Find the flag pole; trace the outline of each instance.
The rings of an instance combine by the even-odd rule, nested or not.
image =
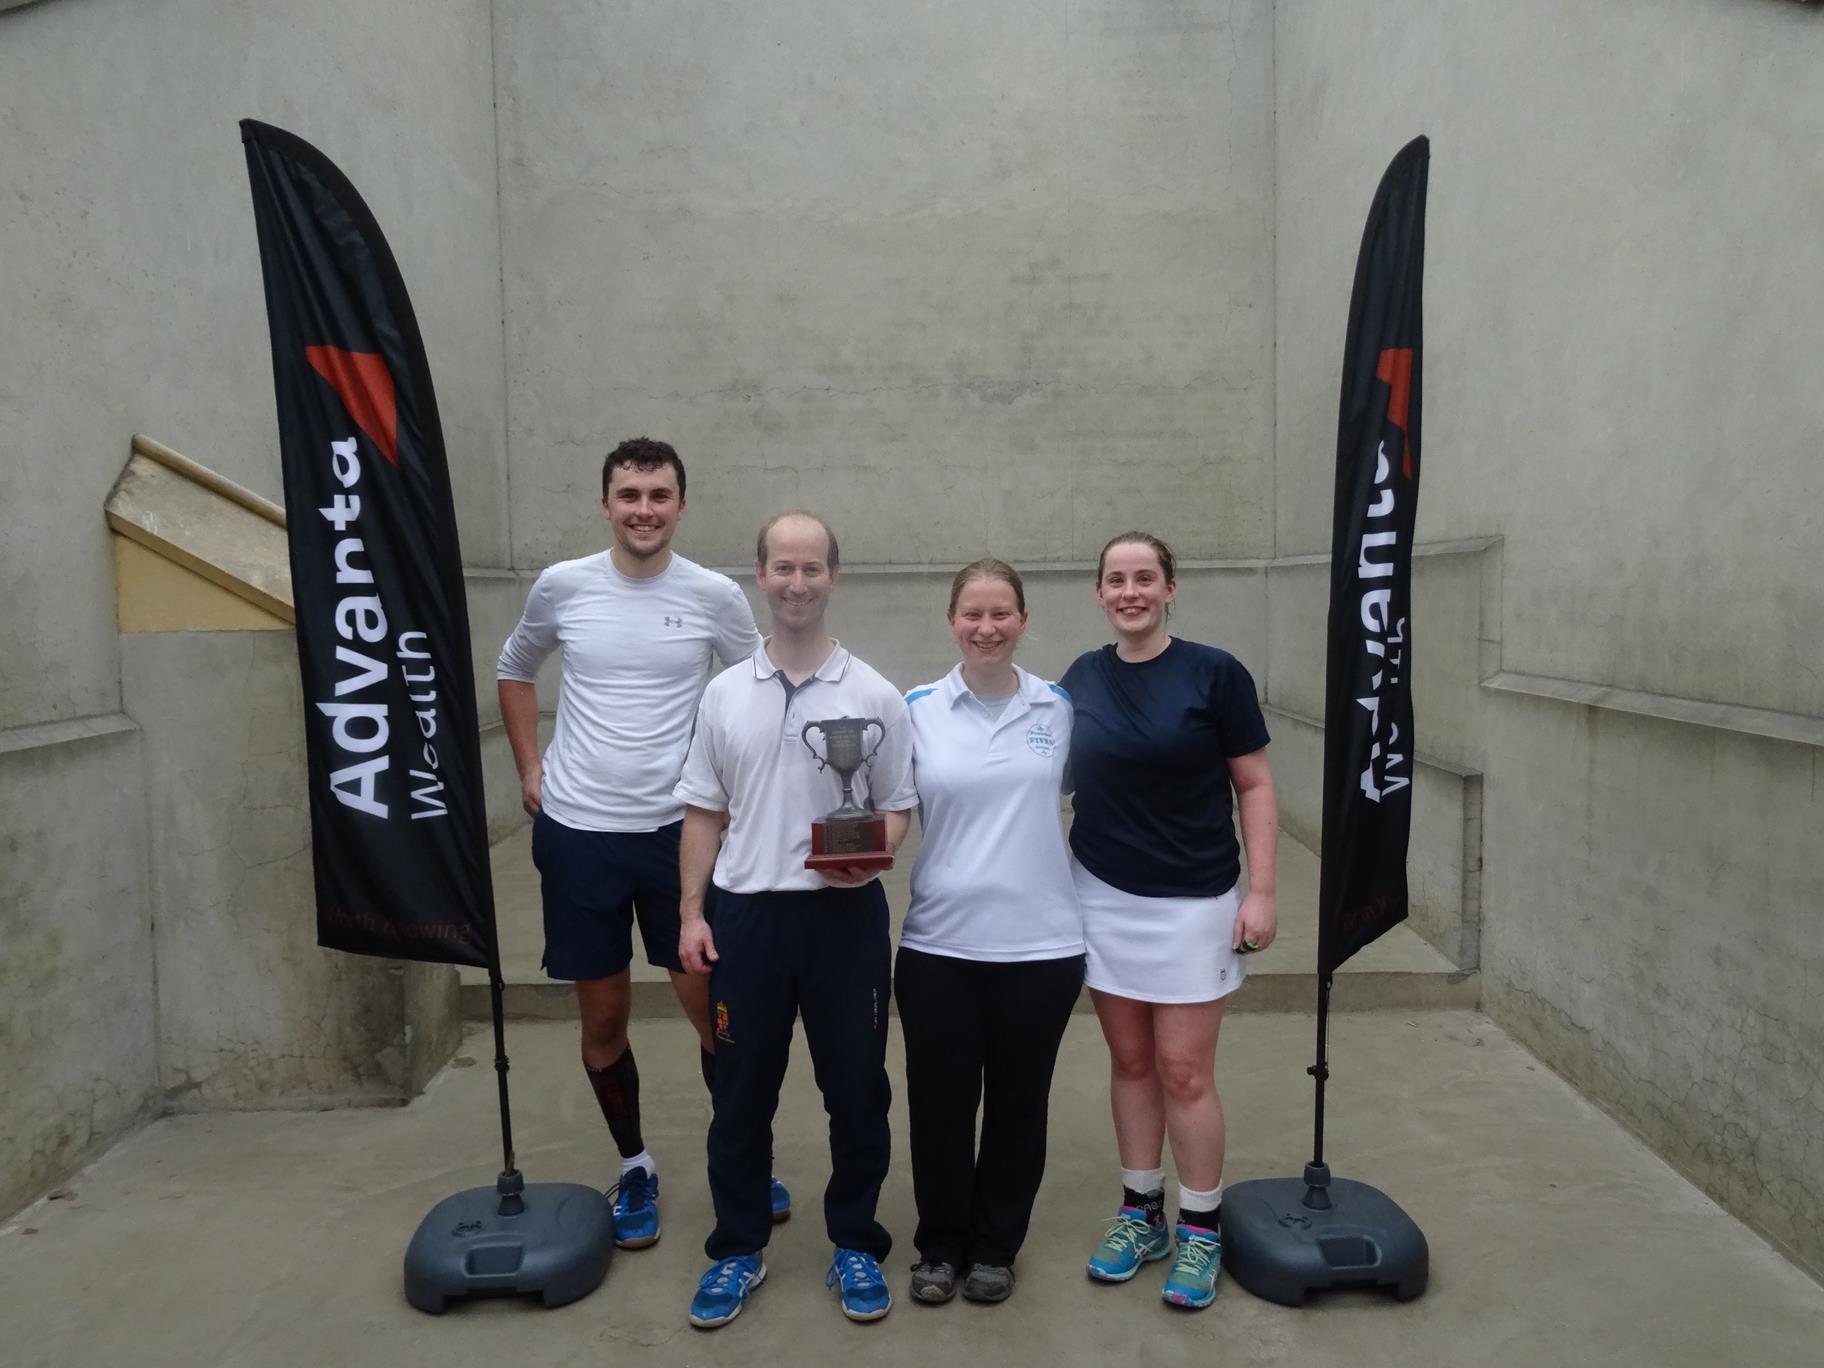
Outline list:
[[[1306,1071],[1315,1081],[1313,1157],[1305,1171],[1306,1192],[1303,1200],[1305,1205],[1315,1210],[1327,1210],[1331,1204],[1328,1191],[1330,1177],[1328,1168],[1323,1159],[1326,1084],[1329,1074],[1327,1059],[1327,1032],[1332,976],[1328,972],[1319,978],[1318,992],[1316,1060]]]
[[[504,986],[497,955],[490,969],[490,993],[495,1050],[495,1061],[503,1154],[502,1170],[496,1183],[500,1198],[499,1213],[504,1216],[516,1215],[524,1210],[524,1180],[516,1167],[511,1118],[508,1078],[510,1065],[505,1046],[504,1007]]]

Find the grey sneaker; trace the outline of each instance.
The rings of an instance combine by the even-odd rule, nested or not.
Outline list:
[[[932,1304],[940,1304],[950,1301],[956,1292],[956,1274],[954,1266],[948,1262],[933,1263],[921,1261],[913,1266],[910,1287],[910,1294],[914,1300]]]
[[[977,1263],[971,1267],[962,1285],[962,1293],[966,1300],[984,1303],[997,1303],[1006,1300],[1011,1294],[1015,1281],[1013,1271],[1009,1267]]]

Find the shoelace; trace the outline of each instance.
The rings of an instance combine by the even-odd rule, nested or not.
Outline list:
[[[728,1259],[717,1265],[706,1273],[700,1283],[700,1290],[719,1293],[738,1291],[739,1285],[745,1282],[749,1275],[746,1269],[742,1268],[738,1260]]]
[[[1110,1222],[1104,1243],[1117,1252],[1125,1253],[1134,1251],[1144,1239],[1152,1234],[1153,1227],[1143,1218],[1119,1215]]]
[[[838,1279],[846,1286],[852,1286],[856,1290],[862,1290],[881,1285],[884,1281],[875,1262],[863,1253],[851,1251],[837,1258]]]
[[[651,1181],[644,1167],[633,1169],[609,1189],[608,1195],[611,1202],[617,1204],[624,1197],[627,1210],[640,1210],[651,1203]]]
[[[1220,1245],[1216,1240],[1199,1236],[1190,1236],[1179,1241],[1176,1265],[1199,1277],[1204,1274],[1220,1250]]]

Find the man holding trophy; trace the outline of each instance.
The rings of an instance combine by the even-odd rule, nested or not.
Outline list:
[[[769,1195],[771,1127],[787,1065],[794,1020],[801,1016],[830,1122],[832,1173],[824,1201],[827,1230],[837,1250],[825,1280],[853,1321],[879,1320],[892,1305],[879,1265],[892,1243],[874,1213],[891,1154],[885,1053],[890,987],[889,909],[876,875],[891,864],[917,801],[910,774],[911,742],[906,707],[897,689],[827,634],[824,615],[840,569],[836,537],[817,515],[787,512],[763,526],[756,547],[756,579],[767,600],[774,630],[745,664],[736,664],[712,681],[699,704],[696,732],[674,797],[686,805],[681,842],[680,958],[687,972],[708,975],[717,1060],[708,1151],[716,1225],[704,1248],[713,1261],[690,1304],[690,1322],[705,1329],[731,1321],[766,1275],[763,1253],[772,1229]]]

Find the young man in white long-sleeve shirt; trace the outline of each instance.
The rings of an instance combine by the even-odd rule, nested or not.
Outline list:
[[[683,972],[679,959],[678,856],[683,803],[673,797],[714,655],[724,663],[749,658],[760,640],[749,604],[734,581],[675,554],[669,547],[685,505],[684,465],[671,445],[641,437],[620,444],[603,463],[603,502],[614,544],[605,552],[553,565],[538,576],[521,619],[501,652],[497,672],[501,711],[533,826],[533,856],[541,875],[547,974],[577,983],[583,1066],[622,1158],[614,1212],[617,1243],[642,1248],[658,1240],[657,1169],[641,1135],[638,1070],[628,1040],[633,922],[638,920],[649,963],[667,968],[682,1007],[700,1036],[704,1081],[714,1076],[706,980]],[[555,733],[542,757],[538,745],[537,671],[559,646],[563,649]],[[789,1214],[789,1196],[774,1182],[774,1218]]]

